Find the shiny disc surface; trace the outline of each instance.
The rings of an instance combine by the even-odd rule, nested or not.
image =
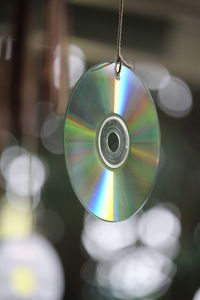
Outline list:
[[[75,87],[69,102],[65,119],[64,138],[65,154],[68,172],[74,191],[81,202],[89,212],[106,221],[118,221],[126,219],[137,212],[143,205],[151,192],[156,176],[159,158],[160,138],[159,124],[155,107],[151,96],[137,74],[126,67],[122,66],[119,81],[115,77],[115,63],[105,63],[93,67],[86,72]]]

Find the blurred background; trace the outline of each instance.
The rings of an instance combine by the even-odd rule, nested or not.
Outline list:
[[[134,299],[153,300],[157,299],[170,300],[200,300],[200,111],[200,2],[193,0],[125,0],[125,8],[122,50],[124,57],[133,62],[135,67],[150,89],[157,107],[162,135],[161,157],[156,185],[148,202],[139,214],[123,222],[113,224],[101,221],[85,212],[72,190],[66,170],[63,149],[63,128],[64,116],[70,93],[77,81],[87,68],[94,64],[114,60],[116,56],[116,43],[119,0],[1,0],[0,9],[0,300],[53,300],[70,299],[101,300]]]

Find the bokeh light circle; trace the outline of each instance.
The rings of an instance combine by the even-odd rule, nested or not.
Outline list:
[[[72,88],[73,88],[79,79],[83,74],[85,71],[85,55],[81,48],[75,45],[71,44],[68,48],[68,59],[69,77],[69,87]]]
[[[44,147],[50,152],[54,154],[61,154],[64,152],[63,137],[63,133],[64,121],[63,116],[56,114],[52,113],[46,120],[43,125],[41,129],[41,140]]]
[[[154,248],[167,254],[174,254],[174,252],[178,246],[178,242],[181,232],[181,226],[179,218],[166,206],[158,205],[146,211],[140,218],[138,225],[138,234],[141,240],[145,245],[149,247]]]
[[[193,103],[193,100],[192,95],[190,89],[186,83],[182,80],[176,77],[171,77],[169,83],[163,88],[159,90],[158,95],[158,104],[163,111],[167,114],[173,117],[183,117],[187,115],[191,111]]]
[[[43,163],[37,156],[29,154],[24,153],[14,158],[7,167],[5,172],[5,176],[7,184],[7,191],[16,195],[24,197],[33,196],[37,195],[40,191],[45,181],[46,177],[45,167]]]
[[[112,256],[114,252],[127,247],[135,243],[137,239],[137,232],[136,227],[137,223],[137,219],[136,217],[117,223],[111,223],[103,222],[99,220],[92,215],[86,214],[84,225],[84,229],[82,235],[82,242],[86,251],[93,259],[98,260],[107,260]]]
[[[170,259],[155,250],[144,247],[140,247],[127,250],[121,253],[117,256],[109,263],[100,263],[97,268],[96,277],[100,292],[102,288],[110,290],[113,296],[120,299],[135,299],[161,295],[170,285],[176,269],[174,265]]]
[[[200,300],[200,289],[198,289],[194,296],[193,300]]]
[[[57,254],[49,242],[42,237],[36,234],[33,234],[26,238],[3,241],[0,246],[0,299],[7,299],[30,300],[34,299],[47,300],[61,300],[64,292],[64,278],[62,266]]]
[[[144,81],[150,90],[158,90],[163,88],[168,85],[171,76],[169,72],[165,67],[160,64],[151,62],[136,62],[135,65],[135,70],[139,73],[141,77]]]

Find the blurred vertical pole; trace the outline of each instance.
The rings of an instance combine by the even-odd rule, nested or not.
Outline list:
[[[0,128],[3,129],[9,130],[15,135],[19,130],[19,104],[20,100],[19,93],[19,88],[21,85],[21,65],[23,54],[23,39],[26,28],[27,27],[23,25],[26,23],[26,13],[28,1],[10,0],[2,0],[1,3],[1,9],[4,15],[4,18],[1,22],[0,27],[1,35],[1,39],[0,72],[0,88],[1,92],[0,103],[1,107],[0,114]],[[8,40],[9,42],[9,51],[9,55],[7,55],[8,47]]]
[[[20,118],[21,110],[20,112],[21,100],[21,90],[23,82],[22,83],[23,69],[23,62],[25,50],[25,39],[27,31],[27,25],[29,5],[30,1],[24,0],[14,0],[12,5],[13,11],[13,24],[12,22],[13,31],[12,35],[13,39],[13,51],[12,70],[10,86],[10,99],[11,125],[11,130],[15,135],[20,136],[21,130],[20,122]]]
[[[1,0],[1,7],[0,30],[0,129],[2,133],[5,130],[11,132],[14,136],[19,136],[20,132],[20,124],[19,120],[20,110],[20,99],[19,92],[21,84],[21,63],[23,55],[23,44],[26,28],[24,25],[26,22],[26,13],[28,1],[9,0]],[[9,143],[9,139],[0,135],[0,154]]]
[[[67,53],[66,40],[62,39],[66,36],[66,22],[65,18],[66,12],[66,0],[44,0],[45,30],[45,49],[44,62],[44,98],[49,99],[51,103],[53,103],[55,111],[60,114],[64,114],[66,103],[67,84],[66,75],[66,65],[67,61],[66,57]]]
[[[66,45],[67,41],[66,34],[67,23],[66,16],[67,12],[66,7],[66,0],[14,0],[12,1],[8,0],[10,12],[10,20],[6,20],[10,27],[12,46],[12,55],[9,66],[7,61],[0,58],[1,70],[0,69],[1,83],[1,122],[0,120],[1,127],[8,127],[13,134],[23,141],[29,149],[35,151],[36,139],[40,134],[33,134],[37,124],[36,107],[37,102],[44,101],[51,103],[54,109],[54,112],[63,115],[65,110],[67,98],[67,49]],[[55,65],[55,57],[58,58]],[[4,74],[7,76],[5,79]]]
[[[26,38],[26,43],[24,56],[22,82],[22,91],[21,95],[22,99],[21,119],[21,123],[23,134],[23,138],[26,142],[27,146],[32,148],[35,144],[34,137],[34,131],[37,127],[36,104],[37,102],[44,101],[51,103],[54,109],[54,112],[63,115],[65,110],[67,96],[66,61],[67,52],[66,49],[66,28],[67,24],[66,19],[66,0],[50,0],[36,1],[30,0],[30,5],[28,31]],[[38,12],[40,12],[40,17],[38,17]],[[39,132],[35,135],[39,137]],[[40,25],[36,24],[39,20]],[[55,84],[55,76],[56,80],[57,84]],[[55,64],[56,57],[59,59],[57,59]]]

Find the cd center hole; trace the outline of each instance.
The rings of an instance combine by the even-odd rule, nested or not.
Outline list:
[[[109,148],[112,152],[116,152],[119,146],[119,139],[118,135],[114,132],[110,133],[110,134],[108,138],[108,144]]]

